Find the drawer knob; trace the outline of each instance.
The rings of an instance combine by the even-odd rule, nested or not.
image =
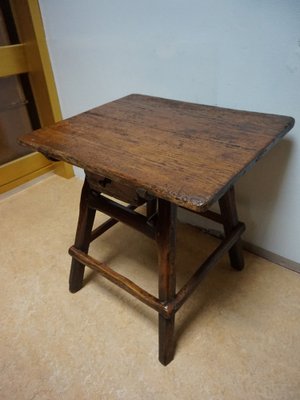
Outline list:
[[[99,179],[99,184],[103,187],[104,187],[108,184],[112,183],[111,179],[105,177],[104,179],[100,180]]]

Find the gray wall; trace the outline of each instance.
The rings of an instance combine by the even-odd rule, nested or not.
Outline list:
[[[133,92],[235,108],[291,115],[300,121],[300,1],[294,0],[210,0],[85,0],[40,0],[40,4],[52,63],[64,118]],[[297,122],[293,132],[251,172],[240,181],[237,188],[238,200],[241,218],[248,224],[248,230],[244,237],[248,241],[296,262],[300,262],[300,176],[300,149],[299,126]]]

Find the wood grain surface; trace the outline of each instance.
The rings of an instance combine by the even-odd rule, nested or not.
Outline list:
[[[20,138],[20,143],[30,147],[54,159],[67,161],[88,171],[105,177],[113,181],[142,189],[153,195],[197,212],[203,211],[222,196],[237,179],[248,170],[282,138],[294,126],[294,119],[286,116],[249,112],[183,102],[136,94],[132,94],[24,136]]]

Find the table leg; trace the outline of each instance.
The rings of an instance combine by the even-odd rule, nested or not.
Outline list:
[[[95,210],[88,207],[88,196],[90,192],[90,188],[86,179],[82,189],[78,222],[74,246],[78,249],[86,253],[88,252],[89,245],[91,240],[91,233],[94,221],[95,215]],[[85,265],[79,262],[73,258],[72,260],[70,273],[69,280],[69,288],[70,292],[74,293],[81,289],[83,282],[83,280]]]
[[[234,188],[233,186],[220,198],[219,202],[220,210],[223,221],[225,236],[228,236],[232,231],[238,224],[238,217],[235,200]],[[229,251],[229,255],[231,264],[234,269],[238,270],[242,270],[244,266],[244,260],[242,250],[242,243],[240,238]]]
[[[146,213],[148,214],[146,214],[148,218],[152,217],[153,215],[156,211],[156,199],[154,198],[155,199],[147,200],[146,207]]]
[[[157,233],[156,239],[158,244],[159,264],[159,300],[166,304],[174,299],[176,291],[175,253],[176,227],[176,206],[169,202],[158,198],[158,210]],[[159,360],[163,365],[167,365],[174,357],[175,346],[174,345],[174,331],[175,313],[172,313],[169,317],[165,317],[159,314]]]

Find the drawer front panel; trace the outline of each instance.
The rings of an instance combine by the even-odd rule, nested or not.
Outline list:
[[[129,186],[125,184],[113,181],[107,177],[85,171],[86,177],[91,188],[96,191],[100,193],[106,194],[120,200],[133,205],[137,206],[143,204],[145,200],[138,196],[137,192],[137,188]]]

